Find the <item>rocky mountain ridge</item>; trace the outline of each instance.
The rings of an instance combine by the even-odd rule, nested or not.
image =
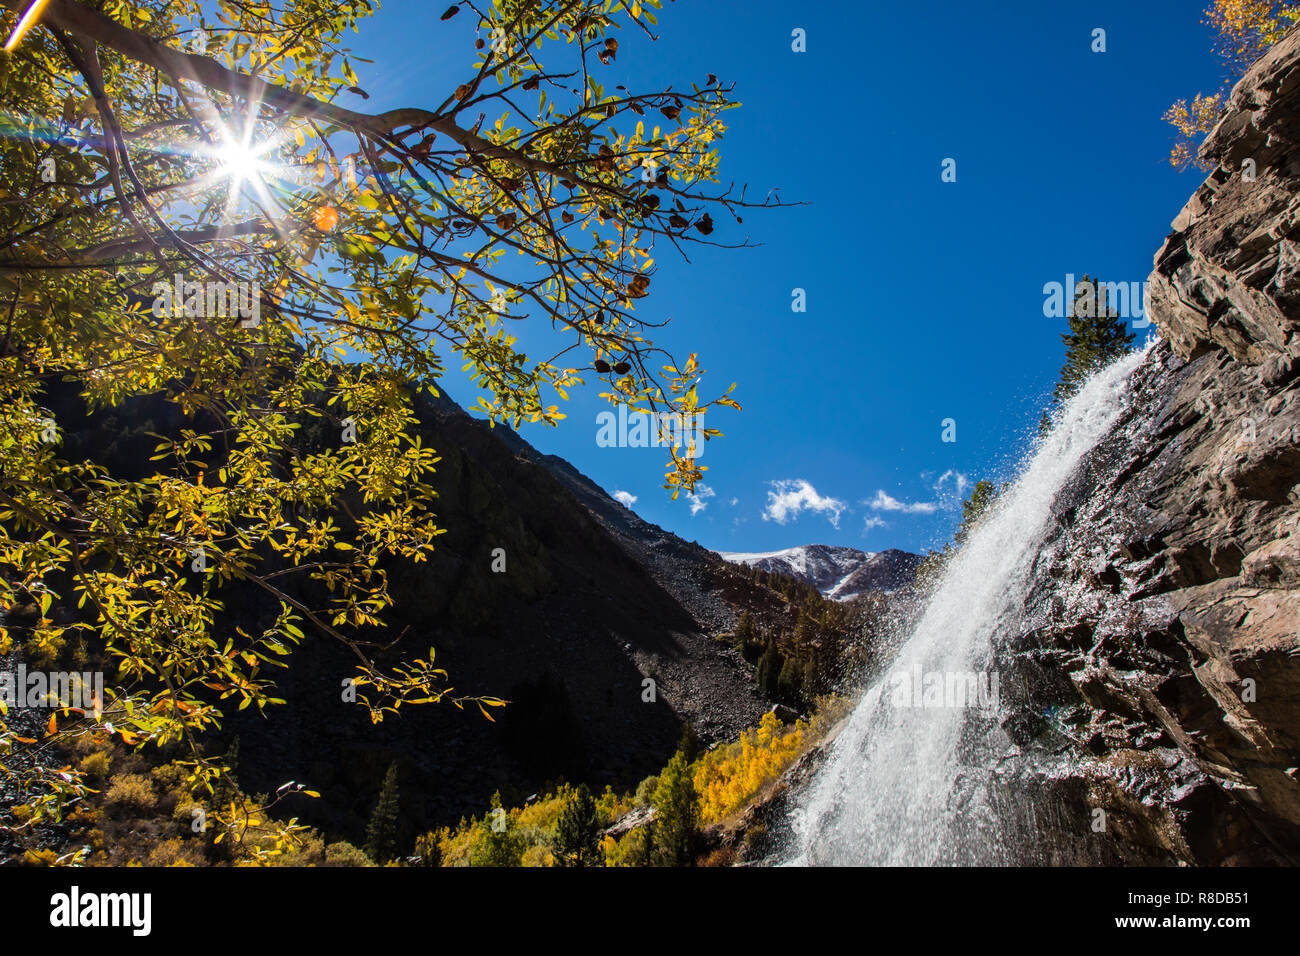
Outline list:
[[[764,553],[718,552],[719,556],[730,562],[789,575],[809,582],[828,598],[846,602],[869,591],[894,592],[911,584],[923,556],[896,549],[868,553],[851,547],[813,544]]]

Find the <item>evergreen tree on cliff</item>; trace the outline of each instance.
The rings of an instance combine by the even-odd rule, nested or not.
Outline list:
[[[999,492],[993,482],[986,480],[979,480],[973,489],[970,497],[963,502],[963,515],[961,523],[953,538],[958,546],[962,544],[978,520],[996,498]]]
[[[1052,409],[1044,412],[1039,431],[1045,434],[1050,428],[1050,413],[1063,406],[1092,374],[1132,349],[1134,335],[1127,331],[1123,321],[1109,304],[1104,285],[1085,274],[1075,289],[1075,297],[1068,314],[1069,332],[1060,336],[1066,348],[1066,359],[1053,394]]]

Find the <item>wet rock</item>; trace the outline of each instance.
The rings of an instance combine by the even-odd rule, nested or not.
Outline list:
[[[1220,164],[1175,220],[1150,279],[1148,307],[1163,337],[1130,379],[1130,407],[1061,496],[1075,511],[1045,547],[1058,557],[1037,579],[1027,607],[1050,608],[1055,625],[1034,630],[1035,650],[1013,642],[1007,670],[1030,691],[1017,705],[1026,716],[1066,703],[1052,671],[1067,679],[1086,719],[1073,729],[1052,724],[1034,737],[1035,758],[1010,753],[1006,775],[1036,783],[1042,804],[1027,825],[1054,827],[1055,837],[1036,850],[1048,862],[1116,862],[1210,864],[1300,863],[1300,535],[1300,158],[1300,30],[1294,30],[1251,69],[1232,93],[1230,109],[1201,151]],[[1254,182],[1240,175],[1246,158],[1256,161]],[[1060,764],[1050,761],[1063,738],[1068,746]]]
[[[1257,368],[1236,361],[1222,367],[1209,351],[1181,365],[1168,362],[1169,345],[1160,343],[1131,379],[1131,409],[1088,458],[1075,480],[1083,487],[1107,489],[1080,502],[1074,524],[1058,528],[1048,546],[1062,566],[1036,580],[1028,602],[1052,610],[1053,625],[1034,629],[1032,653],[1024,640],[1009,642],[1008,685],[1023,684],[1031,693],[1020,705],[1027,716],[1074,701],[1084,705],[1087,718],[1076,728],[1035,729],[1029,721],[1013,738],[1021,748],[1064,739],[1073,759],[1041,780],[1041,768],[1030,760],[1017,771],[1043,788],[1042,799],[1059,802],[1046,818],[1024,823],[1058,828],[1037,854],[1053,862],[1275,863],[1300,859],[1295,782],[1285,768],[1300,765],[1300,674],[1300,557],[1291,533],[1299,512],[1282,476],[1251,482],[1240,477],[1288,454],[1287,439],[1269,440],[1246,455],[1247,467],[1222,455],[1240,427],[1231,412],[1260,389]],[[1267,434],[1292,435],[1300,421],[1294,401],[1279,407]],[[1104,835],[1081,837],[1079,828],[1099,809],[1107,822]],[[1158,449],[1150,444],[1156,421],[1168,423]],[[1186,416],[1170,406],[1188,406],[1200,399],[1204,412]]]

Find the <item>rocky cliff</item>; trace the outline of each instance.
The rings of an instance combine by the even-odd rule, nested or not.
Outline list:
[[[1033,803],[1016,810],[1036,833],[1054,835],[1033,854],[1039,861],[1239,864],[1300,863],[1300,336],[1300,32],[1294,31],[1251,68],[1232,93],[1229,110],[1201,149],[1218,166],[1175,219],[1149,281],[1148,308],[1162,335],[1132,378],[1129,408],[1056,502],[1056,528],[1038,559],[1021,626],[1000,664],[1011,674],[1012,712],[1006,727],[1018,745],[1008,764],[1032,775]]]

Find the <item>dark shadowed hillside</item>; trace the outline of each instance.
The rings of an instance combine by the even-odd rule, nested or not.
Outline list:
[[[561,460],[541,455],[510,430],[473,420],[448,398],[418,399],[421,438],[441,456],[436,475],[438,525],[445,529],[429,562],[388,566],[397,603],[388,616],[392,662],[433,645],[458,695],[494,695],[511,701],[490,723],[474,707],[461,711],[448,704],[405,708],[401,717],[372,726],[362,709],[343,702],[342,681],[354,672],[354,660],[338,643],[310,633],[280,680],[285,706],[269,708],[265,717],[241,713],[212,745],[218,752],[239,736],[239,780],[253,792],[268,792],[293,779],[321,792],[321,800],[301,800],[289,809],[329,831],[358,839],[387,765],[398,763],[404,829],[410,831],[484,811],[494,791],[522,799],[550,780],[562,778],[626,788],[663,766],[689,721],[704,741],[733,737],[771,706],[756,689],[750,667],[729,640],[738,607],[783,606],[781,598],[701,548],[640,520]],[[171,433],[186,425],[175,406],[137,400],[125,429],[122,414],[87,416],[70,385],[51,384],[48,404],[61,426],[68,455],[103,461],[116,471],[136,470],[157,444],[151,433]],[[262,622],[275,609],[254,593],[240,593],[219,629]],[[306,428],[304,442],[330,440]]]

